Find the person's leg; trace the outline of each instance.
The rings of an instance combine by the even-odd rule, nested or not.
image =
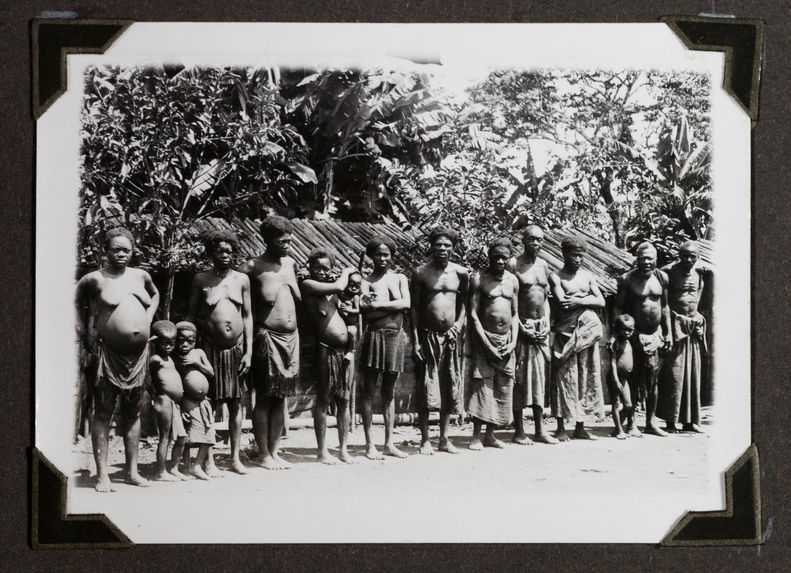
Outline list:
[[[291,464],[282,459],[279,455],[279,444],[282,436],[286,415],[285,417],[284,408],[285,398],[280,397],[271,399],[269,410],[269,430],[268,435],[269,441],[268,445],[270,454],[280,467],[281,469],[290,468]]]
[[[614,424],[614,428],[610,435],[619,439],[624,439],[629,435],[623,430],[619,408],[619,393],[618,386],[612,374],[608,374],[608,388],[611,402],[612,416]]]
[[[179,471],[179,463],[182,458],[185,447],[186,438],[182,436],[175,440],[173,445],[170,463],[167,466],[166,471],[180,480],[184,480],[188,479]]]
[[[396,447],[393,443],[392,437],[395,417],[394,394],[395,387],[400,373],[395,373],[385,372],[382,376],[382,388],[381,393],[383,404],[383,413],[385,429],[385,441],[384,448],[386,454],[399,458],[404,458],[408,456]]]
[[[228,401],[229,423],[229,432],[231,452],[231,469],[235,472],[241,474],[247,474],[247,470],[240,460],[240,449],[242,426],[242,413],[241,398],[236,398]]]
[[[108,469],[109,432],[117,395],[110,389],[106,387],[107,383],[103,382],[106,386],[94,391],[94,410],[91,420],[90,426],[93,451],[97,474],[95,488],[97,492],[108,492],[115,491],[109,478]]]
[[[150,485],[148,481],[140,476],[138,469],[139,442],[141,425],[140,412],[145,394],[143,387],[139,387],[121,394],[120,409],[120,419],[123,429],[127,475],[127,483],[143,487]]]
[[[253,431],[258,451],[258,456],[252,461],[257,465],[269,469],[280,469],[280,466],[272,456],[269,447],[269,430],[270,426],[269,417],[269,407],[268,400],[261,390],[258,388],[252,417],[253,423]]]
[[[382,455],[376,448],[373,442],[372,435],[372,406],[379,375],[379,371],[369,370],[365,370],[363,376],[362,415],[366,446],[366,457],[375,460],[380,460],[384,459]]]
[[[647,381],[646,410],[646,422],[645,431],[646,433],[662,437],[667,436],[667,432],[658,427],[654,418],[658,402],[658,378],[660,367],[658,365],[647,369],[648,376]]]
[[[473,435],[472,440],[469,445],[470,450],[478,451],[483,449],[483,446],[481,438],[481,428],[483,423],[480,419],[473,417]]]
[[[177,481],[177,478],[166,471],[167,454],[170,441],[173,412],[173,404],[171,399],[165,395],[155,396],[153,405],[158,431],[158,436],[159,440],[156,452],[156,465],[153,479],[165,481]]]
[[[207,453],[202,466],[208,476],[212,478],[222,477],[224,475],[216,465],[214,458],[214,449],[210,448]],[[212,405],[214,413],[214,419],[216,420],[222,418],[223,407],[224,401],[220,400],[215,401],[212,397]],[[230,421],[229,423],[229,429],[230,427]]]
[[[514,434],[512,438],[512,442],[522,445],[530,445],[533,443],[526,433],[524,427],[523,409],[515,407],[513,410],[514,424]]]
[[[492,447],[500,449],[504,448],[504,443],[496,438],[494,431],[497,425],[493,423],[488,422],[486,426],[486,430],[485,435],[483,441],[483,445],[487,447]]]
[[[326,419],[330,401],[330,378],[328,350],[327,346],[320,346],[317,353],[316,358],[317,389],[316,402],[313,412],[314,425],[314,429],[317,445],[317,461],[329,465],[334,465],[338,463],[338,460],[331,456],[326,445]]]
[[[450,423],[451,413],[444,411],[440,411],[440,433],[438,450],[444,452],[458,455],[459,451],[450,440],[448,434]]]
[[[421,433],[421,441],[419,449],[419,453],[423,455],[434,455],[434,450],[431,444],[429,436],[429,409],[423,405],[420,405],[418,411],[419,424]]]
[[[536,442],[548,444],[554,444],[559,443],[557,439],[553,437],[545,430],[543,422],[543,409],[541,406],[533,405],[532,407],[535,429],[535,433],[534,438]]]
[[[337,427],[339,442],[339,459],[345,463],[355,463],[354,458],[349,454],[348,450],[349,416],[349,401],[344,398],[340,398],[336,396],[335,401],[337,413]]]
[[[194,462],[190,469],[190,473],[197,478],[203,480],[210,480],[211,478],[209,474],[204,470],[204,466],[208,463],[208,459],[211,455],[211,446],[208,444],[199,444],[198,451]]]

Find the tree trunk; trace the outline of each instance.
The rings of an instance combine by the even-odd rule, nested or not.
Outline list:
[[[175,275],[175,267],[172,266],[166,269],[166,283],[164,296],[162,304],[162,318],[165,320],[170,320],[170,311],[173,294]]]
[[[596,174],[600,194],[605,203],[607,210],[612,222],[613,230],[613,235],[615,246],[621,249],[625,248],[625,246],[622,234],[620,213],[611,191],[612,177],[612,173],[608,171],[604,176]]]

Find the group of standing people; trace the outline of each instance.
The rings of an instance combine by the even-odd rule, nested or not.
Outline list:
[[[212,268],[193,277],[186,319],[176,325],[162,320],[151,326],[160,296],[147,272],[128,266],[135,246],[133,236],[123,228],[110,229],[104,242],[108,265],[83,277],[77,284],[78,325],[89,362],[86,367],[94,400],[91,430],[99,492],[112,490],[107,470],[108,431],[116,402],[120,400],[120,431],[124,437],[128,483],[148,485],[137,469],[141,406],[150,379],[160,431],[157,472],[158,479],[182,479],[179,464],[184,446],[199,446],[198,457],[186,467],[197,477],[207,479],[218,474],[211,451],[214,406],[228,405],[232,471],[248,473],[239,456],[244,389],[256,390],[252,419],[258,454],[251,462],[267,469],[286,469],[290,464],[278,455],[288,398],[297,394],[300,369],[300,350],[297,309],[301,304],[316,340],[314,366],[316,397],[314,416],[318,461],[329,464],[355,462],[348,450],[349,404],[359,368],[366,458],[383,458],[372,439],[373,400],[380,389],[385,427],[384,453],[398,458],[407,457],[393,442],[394,396],[410,338],[416,366],[421,455],[434,454],[428,431],[430,410],[440,410],[439,451],[459,453],[447,434],[451,415],[466,411],[474,420],[470,450],[505,446],[493,433],[496,427],[514,423],[513,443],[524,444],[595,438],[584,428],[584,415],[603,413],[600,346],[604,300],[592,273],[582,268],[587,244],[573,235],[562,240],[564,266],[554,274],[539,256],[544,234],[535,224],[523,231],[523,253],[513,257],[511,240],[497,239],[488,246],[488,267],[475,275],[450,260],[459,235],[445,226],[430,231],[430,261],[414,270],[411,280],[391,269],[396,247],[386,236],[374,237],[365,248],[374,268],[365,278],[354,268],[336,274],[333,250],[318,247],[308,255],[308,277],[299,282],[296,263],[289,255],[293,227],[286,218],[270,216],[261,223],[260,234],[266,245],[265,253],[246,262],[241,272],[233,268],[238,242],[230,232],[214,232],[203,239]],[[634,399],[646,397],[646,432],[662,436],[682,422],[684,430],[700,431],[700,358],[705,349],[705,322],[697,309],[703,287],[696,244],[683,244],[679,261],[662,270],[656,269],[656,251],[648,242],[639,247],[636,268],[621,278],[611,336],[609,386],[617,438],[640,434],[633,421]],[[326,444],[326,417],[332,403],[336,411],[339,442],[338,458],[331,456]],[[533,441],[524,430],[523,409],[532,408],[535,430]],[[553,434],[544,427],[543,412],[549,404],[558,426]],[[667,425],[664,431],[655,424],[658,406]],[[169,441],[174,445],[170,464],[164,463]],[[564,423],[576,423],[570,437]]]

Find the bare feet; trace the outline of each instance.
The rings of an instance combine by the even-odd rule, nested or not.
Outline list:
[[[699,433],[703,434],[704,433],[702,429],[696,424],[684,424],[683,427],[683,431],[686,432]]]
[[[244,475],[249,473],[248,469],[244,466],[240,460],[234,460],[231,465],[231,470],[237,474]]]
[[[180,480],[184,481],[188,479],[185,475],[180,472],[177,466],[173,466],[175,467],[170,468],[167,470],[170,474],[174,476]]]
[[[557,444],[559,440],[544,432],[534,434],[534,441],[539,443],[550,444]]]
[[[352,456],[351,456],[346,448],[342,448],[339,452],[338,458],[339,458],[341,462],[349,464],[354,464],[358,461]]]
[[[95,490],[102,493],[109,492],[114,492],[116,491],[111,482],[108,476],[97,477],[95,485]]]
[[[125,481],[126,483],[140,487],[150,487],[150,482],[135,472],[136,473],[130,473],[127,477]]]
[[[458,448],[455,447],[450,441],[446,439],[443,443],[441,440],[438,447],[439,451],[440,451],[452,454],[458,454],[459,452]]]
[[[677,433],[677,427],[676,429],[675,425],[668,425],[670,424],[666,425],[664,431],[669,434],[672,434]]]
[[[403,452],[393,445],[391,444],[387,445],[386,443],[385,448],[385,452],[387,455],[402,459],[407,457],[407,454]]]
[[[434,450],[429,440],[427,440],[420,443],[419,452],[422,455],[434,455]]]
[[[159,472],[152,477],[152,480],[157,481],[163,481],[168,482],[181,481],[180,478],[168,472],[163,470],[164,471]]]
[[[483,445],[480,439],[478,438],[473,438],[468,447],[470,450],[477,451],[483,450]]]
[[[340,465],[341,461],[330,455],[329,451],[325,449],[324,451],[317,454],[317,462],[327,465]]]
[[[486,447],[491,447],[499,449],[503,449],[505,447],[504,443],[496,438],[489,439],[484,439],[483,444]]]
[[[280,470],[285,469],[285,466],[281,465],[275,458],[269,455],[262,458],[261,457],[255,458],[250,461],[255,465],[261,467],[268,470]]]
[[[291,468],[293,464],[283,459],[279,454],[274,454],[273,452],[272,456],[283,468],[284,469],[289,469]]]
[[[194,464],[190,469],[190,473],[198,479],[206,481],[210,480],[211,476],[198,464]]]
[[[629,434],[628,434],[622,430],[620,430],[614,429],[611,433],[610,435],[620,440],[621,440],[625,439],[629,437]]]
[[[525,434],[519,435],[515,434],[512,439],[513,443],[521,445],[532,445],[533,441]]]
[[[554,433],[554,437],[556,438],[558,442],[568,442],[570,441],[570,437],[568,435],[565,430],[561,431],[557,431]]]
[[[378,451],[374,445],[370,445],[366,450],[365,457],[372,460],[383,460],[384,456]]]
[[[224,477],[224,473],[214,464],[208,464],[202,468],[205,474],[210,478],[219,478]]]
[[[635,437],[642,438],[642,433],[636,425],[635,426],[629,427],[628,426],[626,430],[629,436]]]
[[[591,434],[584,429],[584,427],[578,427],[574,429],[573,438],[575,439],[596,440],[598,439],[595,435]]]
[[[644,433],[654,435],[661,437],[666,437],[668,434],[664,431],[656,426],[652,424],[650,425],[646,425]]]

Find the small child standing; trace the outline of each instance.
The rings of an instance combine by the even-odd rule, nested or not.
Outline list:
[[[161,481],[177,481],[187,479],[177,468],[182,455],[187,435],[182,420],[180,405],[184,392],[181,378],[170,355],[174,350],[177,332],[176,325],[170,321],[162,320],[153,324],[151,330],[153,335],[151,339],[155,350],[149,361],[149,365],[154,393],[153,406],[155,411],[159,435],[159,442],[156,455],[156,472],[153,479]],[[171,442],[173,446],[170,464],[166,464],[167,452]]]
[[[346,288],[342,292],[339,296],[340,303],[338,310],[347,325],[348,338],[347,349],[344,359],[347,363],[353,360],[360,329],[360,296],[362,289],[362,276],[360,272],[354,271],[349,274]]]
[[[197,330],[194,324],[184,321],[176,324],[177,332],[176,342],[177,348],[176,365],[183,378],[184,396],[182,402],[182,406],[188,446],[198,446],[198,450],[194,463],[189,463],[189,448],[186,457],[190,473],[199,479],[209,480],[210,476],[206,472],[207,460],[216,441],[214,427],[214,417],[212,407],[207,395],[209,388],[209,378],[214,377],[214,371],[204,351],[196,348]]]
[[[641,433],[634,422],[634,409],[631,398],[630,385],[630,379],[634,364],[632,349],[629,339],[633,336],[635,324],[634,320],[628,313],[617,316],[613,324],[614,333],[611,342],[611,361],[608,382],[610,397],[612,404],[612,416],[615,424],[615,428],[611,435],[619,439],[626,439],[629,435],[639,437]],[[623,408],[619,416],[619,398],[622,403]],[[621,424],[626,420],[626,432]]]

